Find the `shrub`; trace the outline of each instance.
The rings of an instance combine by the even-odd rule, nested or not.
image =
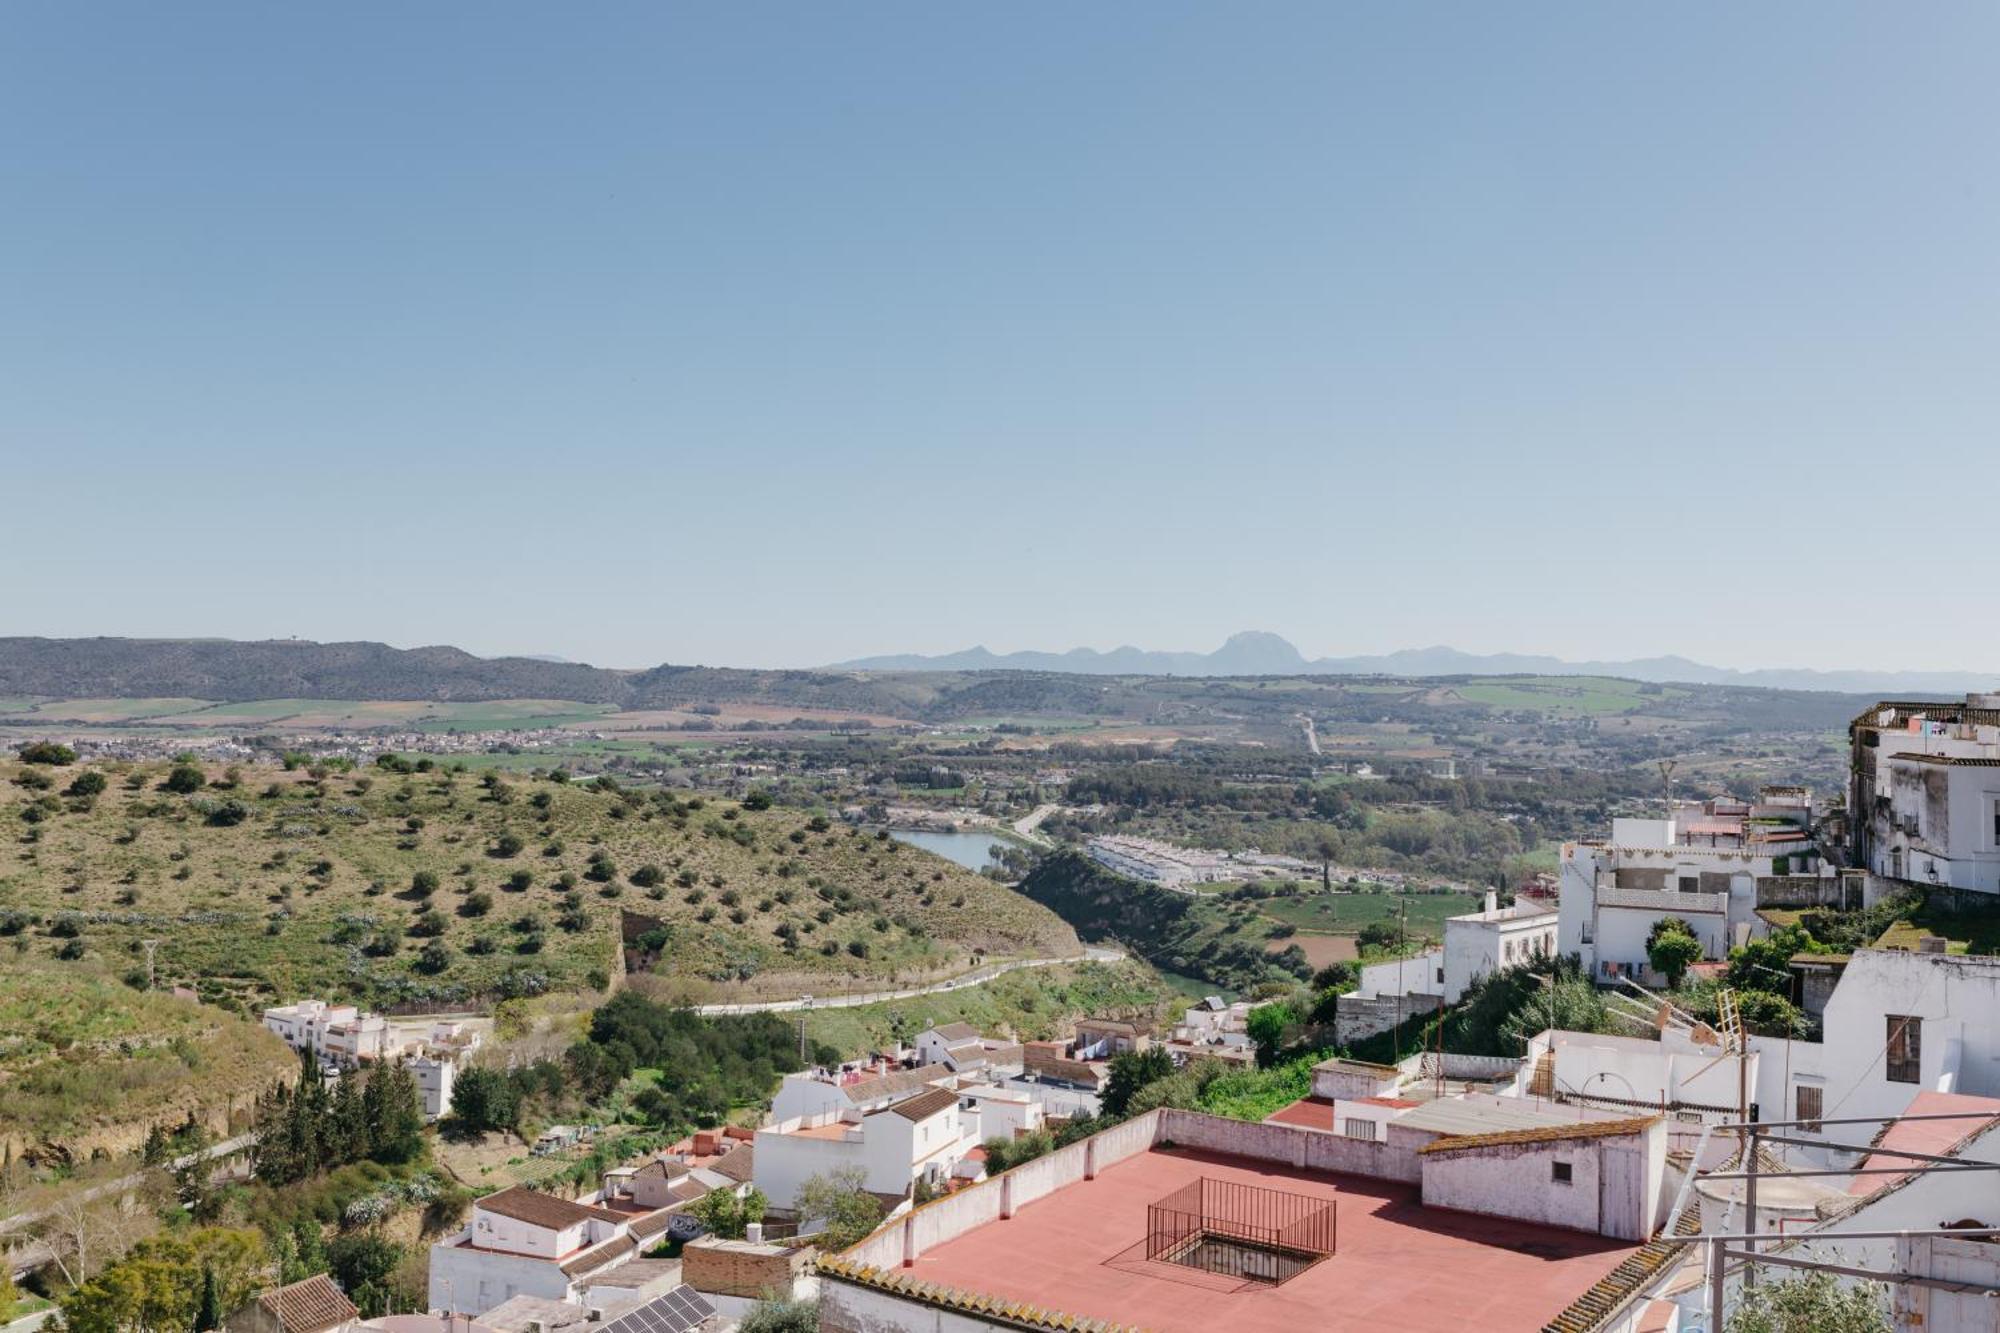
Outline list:
[[[52,766],[65,766],[76,762],[76,753],[71,747],[52,741],[25,742],[18,747],[17,754],[22,763]]]

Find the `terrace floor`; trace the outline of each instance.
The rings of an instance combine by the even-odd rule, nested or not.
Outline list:
[[[1592,1235],[1421,1206],[1415,1186],[1177,1149],[1156,1149],[1110,1166],[1093,1181],[1079,1182],[1024,1207],[1010,1220],[993,1222],[930,1249],[906,1273],[915,1279],[1167,1333],[1297,1333],[1301,1330],[1396,1330],[1400,1333],[1539,1330],[1638,1247]],[[1202,1176],[1337,1201],[1337,1253],[1279,1286],[1209,1273],[1144,1258],[1147,1206]]]

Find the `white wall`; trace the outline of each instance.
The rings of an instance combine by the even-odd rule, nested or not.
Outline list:
[[[1409,958],[1366,965],[1360,971],[1356,994],[1363,998],[1392,997],[1407,995],[1443,995],[1446,983],[1440,974],[1445,967],[1445,950],[1439,947]]]
[[[1856,950],[1825,1008],[1823,1043],[1788,1042],[1778,1039],[1752,1038],[1763,1054],[1758,1095],[1766,1119],[1791,1119],[1796,1085],[1822,1079],[1824,1116],[1883,1116],[1901,1113],[1922,1089],[2000,1096],[2000,1006],[2000,960],[1885,950]],[[1884,1058],[1891,1013],[1921,1019],[1919,1083],[1889,1082]]]
[[[427,1304],[431,1308],[473,1315],[482,1314],[518,1294],[528,1294],[554,1300],[568,1300],[573,1288],[554,1262],[443,1244],[431,1247]]]
[[[868,1167],[859,1127],[855,1127],[854,1142],[759,1130],[754,1139],[753,1182],[775,1208],[788,1209],[794,1206],[798,1189],[809,1178],[846,1167]]]

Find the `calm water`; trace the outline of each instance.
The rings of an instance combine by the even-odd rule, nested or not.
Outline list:
[[[891,829],[891,836],[895,839],[940,855],[976,872],[992,863],[997,849],[1005,845],[1003,839],[985,831],[927,831]]]

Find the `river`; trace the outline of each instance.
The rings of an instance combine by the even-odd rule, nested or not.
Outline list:
[[[937,854],[976,872],[994,862],[996,849],[1006,846],[1008,840],[996,833],[985,830],[956,830],[952,831],[891,829],[889,834],[897,840]]]

